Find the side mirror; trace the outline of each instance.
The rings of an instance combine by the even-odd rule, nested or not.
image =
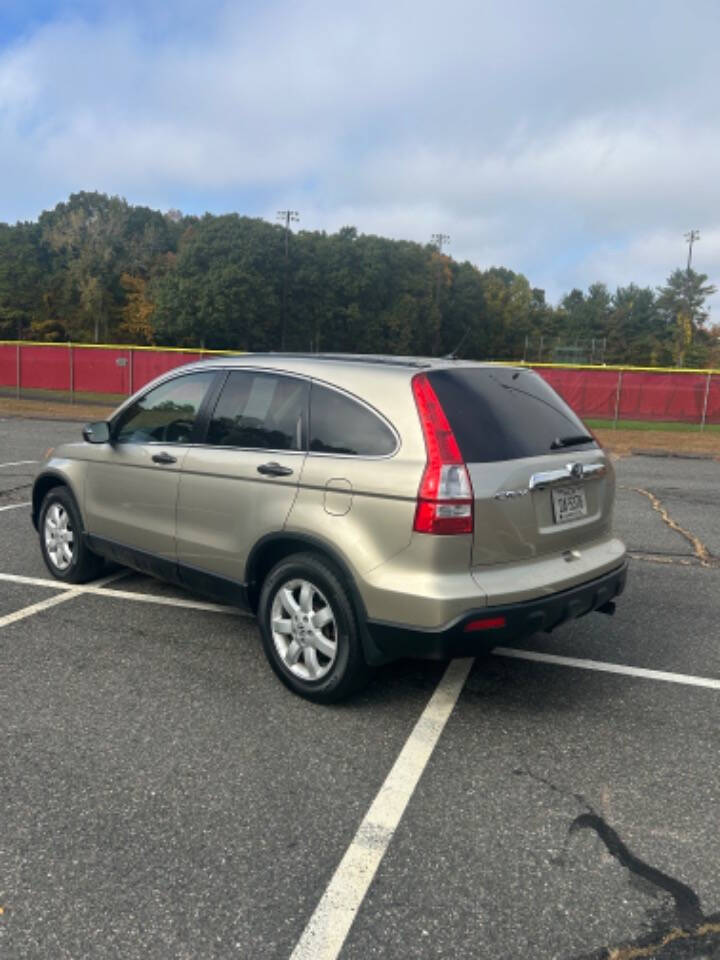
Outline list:
[[[99,444],[110,442],[110,426],[108,422],[104,421],[97,421],[85,425],[82,430],[83,437],[88,443]]]

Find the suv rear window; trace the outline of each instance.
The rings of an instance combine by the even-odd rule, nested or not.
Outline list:
[[[458,443],[464,460],[469,463],[493,462],[538,456],[556,452],[551,446],[560,437],[587,435],[587,429],[569,407],[541,377],[532,371],[498,367],[446,369],[429,372],[428,377],[441,403]],[[573,449],[587,449],[595,445],[594,441],[558,450],[566,456]]]

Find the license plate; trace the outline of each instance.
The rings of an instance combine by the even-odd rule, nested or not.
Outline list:
[[[552,497],[554,517],[556,524],[572,521],[587,516],[587,506],[584,488],[580,486],[565,486],[552,489]]]

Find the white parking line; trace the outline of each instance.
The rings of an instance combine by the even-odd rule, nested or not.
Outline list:
[[[474,661],[470,658],[451,662],[419,719],[370,807],[291,955],[290,960],[333,960],[337,957],[410,799],[450,716]]]
[[[13,466],[35,464],[40,461],[34,460],[22,460],[20,461],[0,463],[0,468]]]
[[[77,591],[70,590],[38,602],[14,612],[6,615],[0,618],[0,628],[11,624],[45,610],[56,605],[64,602],[80,595]]]
[[[100,595],[106,597],[171,606],[204,611],[238,615],[251,617],[252,615],[235,607],[201,601],[190,600],[182,598],[165,597],[153,594],[146,594],[124,590],[116,590],[108,591],[103,589],[103,581],[82,585],[68,584],[48,578],[38,578],[4,573],[0,573],[0,581],[51,588],[71,592],[75,595]],[[132,574],[132,570],[123,570],[117,577]]]
[[[291,955],[290,960],[336,960],[354,920],[403,814],[457,700],[473,663],[472,659],[452,661],[365,816]],[[517,649],[498,647],[492,652],[499,656],[704,688],[720,691],[720,680],[717,679]]]
[[[493,650],[494,655],[575,668],[674,683],[706,688],[720,691],[720,680],[711,678],[649,669],[588,659],[582,659],[519,649],[498,647]]]
[[[61,594],[43,600],[6,615],[0,618],[0,628],[14,623],[81,595],[83,591],[80,587],[74,586]],[[97,582],[97,586],[99,591],[105,586],[127,575],[128,571],[122,570]]]
[[[104,591],[94,586],[83,587],[82,592],[89,594],[101,594],[105,597],[115,597],[140,602],[144,602],[189,609],[241,616],[252,617],[250,613],[232,606],[217,604],[209,602],[189,600],[121,590]]]
[[[0,512],[29,506],[32,505],[30,501],[26,502],[23,502],[15,504],[8,505],[0,507]]]

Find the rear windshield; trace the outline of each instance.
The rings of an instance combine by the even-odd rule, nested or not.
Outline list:
[[[458,442],[463,459],[469,463],[502,461],[549,454],[555,452],[567,455],[569,451],[587,449],[595,446],[594,441],[558,446],[558,442],[587,436],[587,429],[567,405],[541,377],[532,371],[498,367],[446,369],[429,372],[428,377],[441,403]]]

